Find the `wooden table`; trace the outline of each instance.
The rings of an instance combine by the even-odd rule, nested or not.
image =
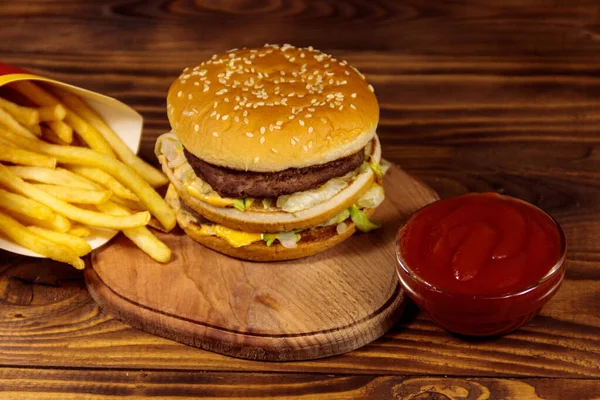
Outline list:
[[[165,92],[182,68],[228,48],[286,42],[322,49],[359,67],[374,85],[381,104],[380,135],[386,157],[426,182],[443,197],[474,191],[499,191],[531,201],[554,215],[564,227],[570,247],[566,279],[559,292],[538,317],[515,333],[491,340],[466,341],[445,333],[410,305],[399,325],[381,339],[349,354],[309,362],[277,363],[243,361],[203,351],[136,331],[101,311],[87,294],[81,272],[0,252],[0,399],[102,399],[120,395],[144,398],[191,398],[196,396],[230,398],[266,397],[412,399],[600,399],[600,7],[597,0],[335,1],[331,0],[191,1],[4,1],[0,6],[0,60],[116,97],[143,113],[146,122],[141,154],[155,163],[152,149],[155,137],[168,129],[165,108]]]

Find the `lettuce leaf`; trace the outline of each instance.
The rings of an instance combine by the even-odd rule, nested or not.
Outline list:
[[[356,204],[361,208],[376,208],[384,201],[385,195],[383,187],[377,184],[374,184],[358,199]]]
[[[383,172],[380,164],[371,157],[369,159],[369,165],[376,177],[376,181],[381,183],[383,180],[384,173]]]
[[[357,228],[363,232],[368,232],[375,229],[380,228],[381,224],[371,221],[367,215],[355,205],[352,205],[349,210],[350,212],[350,216]]]
[[[233,203],[234,208],[241,212],[245,211],[246,207],[245,208],[245,203],[244,199],[235,199]]]

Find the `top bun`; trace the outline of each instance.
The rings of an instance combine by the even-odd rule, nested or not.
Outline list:
[[[217,55],[197,66],[186,68],[169,89],[167,100],[168,117],[173,130],[188,151],[208,163],[237,170],[272,172],[321,164],[355,153],[365,146],[373,137],[378,123],[379,106],[371,85],[367,83],[363,75],[344,61],[339,61],[310,47],[303,49],[290,46],[267,45],[263,48],[234,50]]]

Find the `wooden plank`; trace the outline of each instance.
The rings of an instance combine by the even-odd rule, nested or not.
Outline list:
[[[67,370],[3,368],[0,372],[0,395],[15,400],[58,399],[62,400],[79,399],[83,396],[90,400],[96,400],[127,396],[142,400],[156,398],[167,400],[172,399],[210,398],[245,399],[257,398],[308,399],[334,398],[339,400],[362,399],[383,399],[387,398],[427,400],[492,399],[547,400],[589,400],[594,393],[600,393],[600,381],[584,379],[576,380],[554,379],[514,379],[417,377],[360,375],[284,374],[247,373],[108,370]]]
[[[450,335],[436,326],[410,306],[399,323],[384,337],[365,347],[344,355],[313,361],[282,363],[252,362],[228,357],[185,346],[135,330],[115,320],[97,307],[86,291],[82,275],[70,267],[54,263],[26,263],[22,257],[5,255],[1,258],[8,262],[2,269],[0,281],[0,344],[2,365],[35,367],[122,368],[233,371],[266,371],[357,374],[441,374],[458,376],[523,377],[600,377],[600,319],[597,312],[600,306],[600,282],[594,269],[590,268],[587,256],[569,262],[567,278],[557,294],[542,311],[541,315],[519,330],[503,337],[478,341],[469,341]]]
[[[280,262],[245,262],[213,251],[196,243],[186,234],[162,234],[158,235],[177,255],[166,267],[147,257],[140,258],[139,250],[123,237],[116,238],[111,245],[95,252],[86,273],[87,286],[95,301],[117,318],[144,331],[196,347],[247,359],[279,361],[315,359],[352,351],[380,337],[397,322],[407,301],[406,295],[398,282],[394,240],[399,226],[418,209],[436,200],[437,195],[396,166],[391,166],[384,179],[386,198],[372,217],[384,225],[367,236],[357,234],[327,251],[305,258]]]
[[[400,49],[407,53],[467,55],[473,54],[568,55],[589,55],[598,52],[598,3],[593,0],[526,1],[468,0],[459,4],[421,0],[406,2],[391,2],[383,0],[341,2],[271,1],[257,2],[212,2],[156,1],[140,3],[122,0],[110,2],[78,0],[66,3],[58,2],[13,2],[0,10],[4,39],[0,45],[0,51],[12,51],[16,42],[26,52],[46,51],[63,53],[66,49],[85,44],[85,49],[94,51],[119,49],[123,51],[141,49],[151,52],[173,49],[185,51],[201,49],[222,49],[257,45],[275,41],[300,45],[318,45],[326,50],[345,48],[384,51]],[[39,32],[53,32],[41,41]],[[324,26],[336,34],[325,34]]]

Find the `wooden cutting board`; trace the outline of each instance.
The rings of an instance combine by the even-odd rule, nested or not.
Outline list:
[[[401,223],[416,210],[437,199],[437,195],[428,187],[406,174],[399,167],[392,167],[385,178],[386,199],[372,218],[383,222],[383,227],[368,234],[356,234],[345,242],[325,252],[299,260],[269,263],[246,262],[230,258],[201,246],[182,233],[158,234],[174,251],[173,261],[165,265],[154,262],[121,235],[92,255],[91,266],[86,269],[86,281],[91,295],[104,309],[119,319],[141,330],[193,346],[236,357],[259,360],[297,360],[321,358],[354,350],[382,336],[400,317],[406,298],[397,280],[394,247],[395,235]]]

